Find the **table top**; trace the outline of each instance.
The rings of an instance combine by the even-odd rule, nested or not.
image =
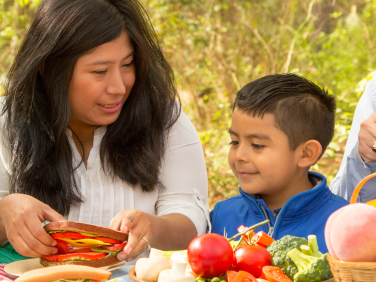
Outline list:
[[[112,270],[112,274],[111,279],[118,278],[118,281],[116,282],[130,282],[130,280],[128,274],[129,270],[135,265],[125,265],[120,268],[113,271]]]
[[[118,278],[118,281],[116,282],[130,282],[130,279],[128,275],[129,270],[135,265],[124,265],[124,266],[120,268],[113,271],[111,272],[113,273],[111,277],[111,279]],[[328,280],[322,282],[334,282],[334,279],[330,279]]]

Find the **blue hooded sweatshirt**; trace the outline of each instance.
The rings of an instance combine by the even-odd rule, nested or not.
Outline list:
[[[325,253],[328,251],[325,242],[324,232],[327,219],[333,212],[349,203],[339,196],[333,194],[327,186],[326,178],[321,174],[314,172],[309,172],[309,178],[317,181],[316,186],[310,190],[298,194],[289,199],[276,216],[266,205],[262,199],[258,199],[253,195],[247,194],[239,188],[240,194],[223,201],[217,203],[214,209],[211,213],[212,233],[223,235],[229,238],[238,233],[237,228],[241,225],[249,227],[262,221],[269,219],[271,223],[256,228],[255,232],[263,231],[277,240],[286,235],[290,235],[307,238],[307,236],[313,234],[317,236],[317,241],[320,252]]]

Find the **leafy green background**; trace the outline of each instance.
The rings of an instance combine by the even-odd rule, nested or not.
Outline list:
[[[330,182],[335,175],[341,162],[344,147],[351,124],[356,104],[363,91],[366,83],[376,72],[375,40],[376,36],[376,0],[203,0],[141,0],[145,6],[163,47],[164,52],[175,72],[184,110],[198,130],[205,154],[209,181],[209,201],[211,208],[218,201],[237,194],[237,181],[230,170],[227,160],[229,137],[227,132],[230,125],[232,106],[237,91],[247,83],[262,76],[273,73],[296,72],[326,88],[337,97],[337,112],[335,137],[321,160],[311,169],[324,173]],[[0,95],[3,90],[6,72],[41,0],[0,0]]]

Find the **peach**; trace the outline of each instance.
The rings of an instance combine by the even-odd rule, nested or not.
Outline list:
[[[331,228],[333,224],[333,223],[337,217],[343,210],[344,209],[340,209],[331,214],[326,223],[325,230],[325,240],[328,250],[330,254],[333,258],[338,259],[338,257],[335,252],[332,246],[331,238],[330,234],[332,233]]]
[[[325,229],[325,239],[329,252],[334,258],[345,261],[354,262],[376,262],[376,209],[368,204],[356,203],[343,207],[331,215],[328,220]]]

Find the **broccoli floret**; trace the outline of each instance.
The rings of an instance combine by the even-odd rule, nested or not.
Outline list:
[[[287,254],[294,262],[298,268],[298,272],[294,276],[294,282],[318,282],[326,280],[332,277],[332,273],[331,272],[330,267],[326,258],[327,254],[320,256],[322,257],[310,256],[306,255],[302,253],[302,252],[295,248],[287,253]]]
[[[300,248],[303,254],[310,256],[314,256],[313,252],[312,251],[309,247],[310,246],[305,245],[301,245]]]
[[[294,276],[298,271],[298,269],[292,260],[287,255],[288,252],[295,248],[300,249],[300,245],[308,245],[308,241],[305,238],[288,235],[281,238],[282,239],[277,240],[267,247],[267,249],[272,256],[272,265],[277,266],[282,269],[285,274],[292,280]]]
[[[318,257],[322,257],[323,254],[320,252],[319,251],[318,245],[317,242],[317,237],[314,235],[309,235],[308,238],[308,245],[313,254],[313,256]]]

